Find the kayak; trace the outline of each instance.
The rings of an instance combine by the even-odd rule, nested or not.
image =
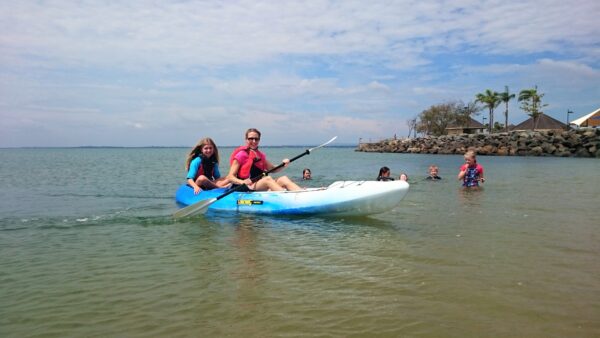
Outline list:
[[[304,190],[294,191],[234,192],[210,204],[207,211],[244,213],[274,215],[332,215],[361,216],[384,212],[392,209],[397,206],[407,193],[410,185],[404,181],[337,181],[326,187],[318,188],[308,188]],[[186,206],[217,197],[227,192],[227,189],[204,190],[195,196],[192,186],[184,184],[176,191],[176,202],[181,205]]]

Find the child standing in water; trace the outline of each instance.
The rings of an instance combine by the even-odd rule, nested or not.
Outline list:
[[[484,174],[484,170],[482,166],[476,162],[476,156],[474,151],[469,151],[464,154],[465,163],[460,168],[458,176],[458,180],[463,180],[463,187],[478,187],[480,181],[481,183],[485,182]]]
[[[187,179],[188,184],[194,189],[194,194],[198,194],[201,189],[209,190],[215,188],[224,187],[229,183],[226,178],[222,178],[219,169],[219,156],[217,146],[211,138],[204,138],[199,141],[189,153],[186,161]]]

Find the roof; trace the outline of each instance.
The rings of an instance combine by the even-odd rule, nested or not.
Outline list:
[[[513,127],[511,130],[534,130],[532,129],[541,130],[553,130],[564,129],[568,126],[566,124],[549,116],[545,114],[541,114],[538,118],[534,129],[533,118],[531,117],[528,119]]]
[[[460,125],[453,124],[448,126],[446,129],[481,129],[485,128],[485,126],[472,118],[471,117],[468,126]]]
[[[580,127],[580,126],[586,122],[595,115],[598,114],[599,117],[600,115],[600,108],[586,115],[575,120],[570,122],[570,124],[576,125]]]

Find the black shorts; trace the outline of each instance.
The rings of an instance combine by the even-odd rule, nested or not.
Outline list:
[[[240,185],[236,184],[232,184],[231,189],[235,190],[238,192],[251,192],[254,190],[251,190],[248,186],[244,184]]]

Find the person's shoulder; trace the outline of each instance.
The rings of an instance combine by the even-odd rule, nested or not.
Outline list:
[[[255,151],[257,155],[261,157],[262,158],[266,159],[267,158],[266,154],[259,149],[256,149]]]
[[[233,155],[232,158],[243,158],[248,156],[248,152],[244,149],[236,149],[236,151],[231,155]]]

